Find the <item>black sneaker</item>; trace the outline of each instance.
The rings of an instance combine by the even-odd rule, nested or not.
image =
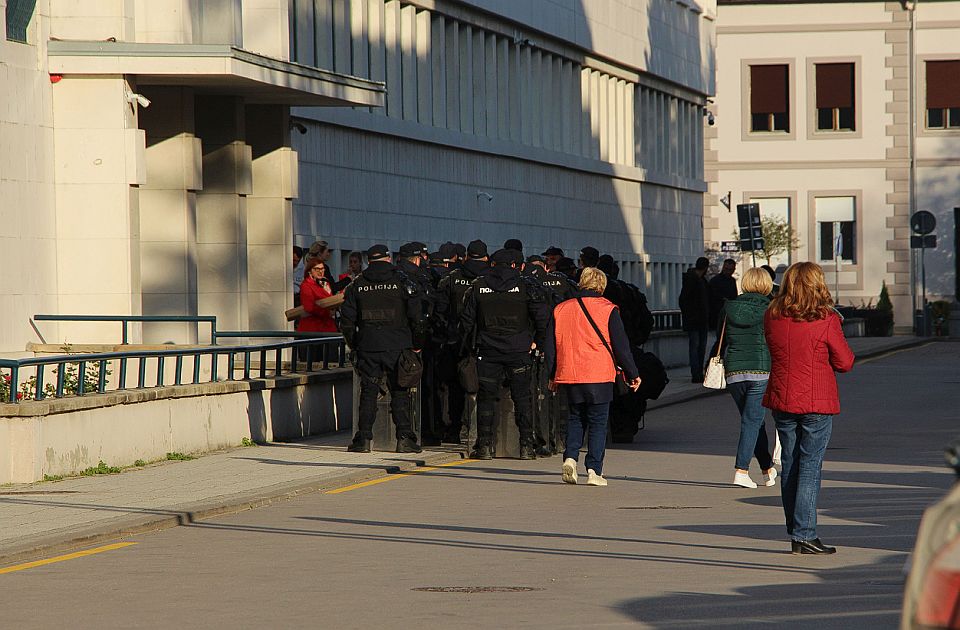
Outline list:
[[[521,445],[520,450],[520,460],[535,460],[537,457],[537,452],[535,448],[531,445]]]
[[[493,451],[491,446],[484,444],[477,444],[469,456],[474,459],[485,460],[493,460]]]
[[[418,453],[422,452],[422,448],[417,443],[415,438],[407,437],[397,439],[396,453]]]
[[[542,458],[546,458],[551,457],[555,454],[550,448],[544,445],[536,447],[536,456]]]
[[[357,434],[347,449],[349,452],[362,453],[371,453],[371,440],[363,437],[361,435]]]

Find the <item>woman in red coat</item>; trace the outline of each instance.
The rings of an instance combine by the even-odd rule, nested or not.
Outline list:
[[[837,549],[821,544],[816,531],[816,508],[821,482],[822,463],[832,430],[832,416],[840,412],[835,372],[847,372],[853,367],[854,356],[843,335],[840,318],[836,311],[821,268],[813,262],[803,262],[790,266],[785,273],[780,292],[768,309],[764,320],[765,336],[771,357],[771,371],[763,404],[772,410],[782,448],[782,470],[781,493],[787,528],[793,554],[833,554]]]
[[[300,293],[302,305],[307,314],[299,320],[298,332],[338,332],[332,310],[315,305],[317,300],[331,297],[333,293],[329,281],[326,277],[326,267],[324,261],[317,259],[313,259],[307,264]]]

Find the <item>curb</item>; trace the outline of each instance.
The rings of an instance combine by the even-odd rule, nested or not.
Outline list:
[[[647,413],[652,411],[706,397],[714,396],[724,393],[724,390],[712,390],[705,387],[670,395],[664,398],[648,402]],[[903,350],[910,349],[934,343],[940,343],[939,338],[928,338],[919,337],[898,343],[892,343],[885,347],[876,348],[856,355],[856,361],[877,358]]]
[[[216,497],[198,502],[155,509],[139,508],[143,515],[123,516],[85,528],[75,528],[59,533],[47,533],[22,540],[17,544],[0,550],[0,565],[8,565],[36,559],[41,556],[70,552],[80,548],[144,533],[152,532],[189,524],[218,516],[232,514],[265,506],[306,494],[334,489],[419,468],[453,462],[465,458],[462,452],[425,452],[421,458],[398,464],[384,464],[380,470],[353,472],[322,479],[288,482],[251,491]]]

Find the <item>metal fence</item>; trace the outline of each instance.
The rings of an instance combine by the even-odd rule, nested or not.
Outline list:
[[[216,345],[217,334],[217,316],[173,316],[131,315],[62,315],[38,314],[33,317],[34,321],[83,322],[119,322],[121,326],[121,343],[125,345],[129,344],[129,331],[128,324],[132,322],[143,323],[206,323],[210,325],[211,344]]]
[[[323,370],[345,366],[346,354],[343,336],[326,333],[300,333],[289,331],[235,331],[217,335],[237,337],[287,337],[293,340],[260,344],[194,347],[165,350],[136,350],[106,353],[62,355],[13,359],[0,359],[0,371],[9,370],[0,380],[0,395],[12,404],[25,400],[39,400],[106,392],[111,362],[117,362],[119,371],[114,390],[128,390],[131,370],[136,372],[135,388],[162,387],[168,385],[196,384],[226,380],[249,380],[254,373],[256,378],[276,377],[288,373],[298,373],[301,364],[307,372],[314,371],[315,362]],[[168,359],[174,363],[173,377],[168,382],[165,377]],[[156,376],[151,383],[147,384],[147,370],[152,361]],[[225,358],[226,370],[221,379],[219,364]],[[55,373],[48,378],[47,370],[51,366]],[[208,369],[202,370],[205,362]]]
[[[681,312],[678,310],[659,310],[651,312],[654,318],[654,325],[653,330],[658,331],[681,330],[682,326]]]

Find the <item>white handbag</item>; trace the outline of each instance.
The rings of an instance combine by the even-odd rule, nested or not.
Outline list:
[[[726,318],[724,320],[719,339],[717,343],[717,355],[710,358],[703,381],[703,386],[712,389],[721,390],[726,388],[725,371],[724,361],[721,357],[723,338],[725,333],[726,323]]]

